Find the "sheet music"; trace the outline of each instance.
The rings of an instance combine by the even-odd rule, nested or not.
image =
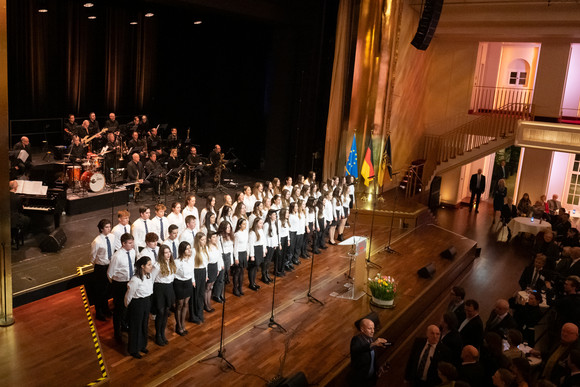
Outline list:
[[[48,188],[48,186],[43,186],[42,181],[38,181],[18,180],[18,186],[16,192],[20,194],[37,195],[41,195],[46,196]]]
[[[22,162],[26,162],[29,156],[29,154],[28,152],[24,150],[20,150],[20,151],[17,158],[21,160]]]

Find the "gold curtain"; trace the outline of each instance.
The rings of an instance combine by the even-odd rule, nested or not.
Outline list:
[[[391,96],[394,85],[394,76],[398,47],[398,31],[401,18],[402,0],[361,0],[359,12],[355,55],[350,100],[350,108],[347,116],[343,118],[344,99],[339,101],[340,93],[349,87],[342,82],[348,81],[341,71],[349,71],[339,67],[348,62],[348,58],[339,57],[346,51],[342,47],[345,37],[343,17],[353,17],[344,13],[345,3],[351,3],[347,0],[343,0],[340,5],[337,27],[335,55],[327,129],[324,172],[325,177],[343,173],[353,134],[357,137],[358,164],[360,168],[368,142],[369,136],[373,135],[373,149],[375,174],[378,174],[379,165],[386,138],[390,131]]]

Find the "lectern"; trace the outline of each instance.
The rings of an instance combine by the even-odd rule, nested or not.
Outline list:
[[[345,256],[349,259],[349,272],[354,260],[354,277],[347,278],[347,282],[343,285],[349,289],[345,292],[336,297],[357,300],[365,294],[365,281],[367,276],[366,263],[366,251],[368,239],[362,236],[353,236],[338,244],[341,246],[350,246],[350,249]]]

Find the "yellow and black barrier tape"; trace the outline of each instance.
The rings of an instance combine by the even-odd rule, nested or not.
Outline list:
[[[81,286],[80,288],[83,302],[85,308],[86,314],[89,324],[94,345],[99,365],[101,371],[102,377],[97,379],[93,382],[87,383],[87,386],[93,386],[99,383],[104,380],[108,377],[102,354],[99,343],[97,333],[92,317],[90,310],[90,305],[86,294],[85,287]]]

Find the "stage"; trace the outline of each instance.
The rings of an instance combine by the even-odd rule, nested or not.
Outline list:
[[[285,334],[264,327],[269,318],[272,301],[272,286],[261,283],[262,289],[255,293],[244,286],[245,296],[236,299],[231,293],[231,284],[227,288],[227,305],[225,313],[225,334],[226,358],[236,366],[237,372],[222,372],[223,366],[219,359],[198,363],[203,359],[216,354],[219,348],[221,304],[214,305],[216,312],[206,315],[206,322],[200,326],[188,324],[189,335],[183,337],[173,334],[174,319],[170,317],[168,328],[169,345],[160,348],[151,341],[154,334],[154,324],[150,322],[148,354],[140,361],[126,355],[126,344],[120,345],[113,340],[112,322],[95,322],[109,381],[112,385],[144,384],[149,385],[206,385],[210,379],[213,383],[231,385],[263,385],[279,376],[288,376],[302,370],[311,385],[342,384],[349,366],[349,341],[355,331],[353,322],[374,310],[379,314],[382,327],[375,333],[394,342],[393,350],[402,342],[398,338],[415,324],[430,305],[447,296],[448,290],[460,276],[468,270],[474,259],[476,242],[432,224],[426,224],[412,230],[394,229],[392,247],[401,254],[388,254],[383,250],[388,241],[388,224],[374,221],[371,261],[382,266],[381,273],[395,277],[400,284],[395,309],[378,309],[370,306],[368,297],[364,296],[356,301],[329,296],[344,291],[345,274],[348,270],[348,246],[331,246],[321,254],[315,256],[312,294],[325,303],[323,307],[306,301],[311,260],[303,260],[297,270],[278,280],[276,285],[275,320],[288,330]],[[81,294],[78,288],[35,303],[15,309],[16,328],[24,324],[19,319],[22,310],[63,301],[72,294],[77,294],[75,302],[80,302]],[[87,340],[91,339],[85,315],[69,317],[75,320],[66,324],[67,329],[75,329],[75,334],[85,335]],[[432,279],[420,279],[415,272],[432,261],[437,269]],[[50,359],[49,343],[39,337],[35,350]],[[454,260],[446,260],[439,257],[439,253],[453,245],[458,250]],[[370,222],[358,220],[356,235],[370,235]],[[56,312],[46,321],[56,330],[63,329],[63,323]],[[70,384],[86,384],[94,379],[87,374],[77,371],[77,379]],[[14,328],[11,338],[4,334],[0,344],[5,348],[5,340],[13,340],[24,331]],[[371,269],[362,273],[366,278],[374,277],[378,269]],[[68,361],[61,361],[62,373],[69,369]],[[58,348],[66,353],[66,343],[62,343]],[[60,374],[59,364],[51,372]],[[351,236],[354,223],[345,235]],[[0,373],[6,373],[3,365]],[[25,332],[33,336],[36,332]]]

